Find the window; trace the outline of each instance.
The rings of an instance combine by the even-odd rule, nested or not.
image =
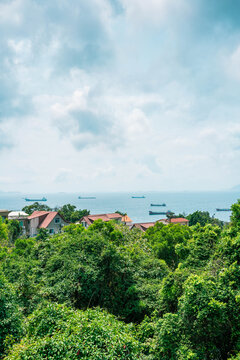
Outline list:
[[[55,218],[55,223],[58,224],[60,223],[60,218],[56,217],[58,218]]]
[[[49,232],[50,234],[54,234],[54,229],[50,229]]]

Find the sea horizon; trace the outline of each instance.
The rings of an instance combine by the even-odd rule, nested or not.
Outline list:
[[[144,222],[155,221],[166,216],[164,215],[149,215],[149,210],[160,211],[172,211],[176,214],[185,214],[185,216],[196,211],[208,211],[210,215],[227,222],[230,220],[231,212],[217,212],[216,208],[228,208],[240,198],[238,191],[231,191],[226,191],[135,191],[128,191],[102,192],[98,191],[94,192],[71,192],[39,193],[8,192],[0,193],[0,209],[20,210],[25,206],[30,205],[32,201],[25,201],[25,197],[35,199],[40,199],[45,196],[48,201],[40,202],[47,205],[52,208],[59,207],[69,203],[76,206],[79,209],[85,209],[89,210],[91,214],[109,213],[117,211],[126,212],[134,222]],[[154,209],[149,205],[152,203],[159,204],[166,203],[166,207]],[[96,199],[79,199],[78,196],[96,196]],[[146,196],[143,198],[132,199],[134,195],[139,196]]]

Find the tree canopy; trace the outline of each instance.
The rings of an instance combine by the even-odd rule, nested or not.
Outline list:
[[[30,215],[35,211],[50,211],[52,210],[49,206],[45,204],[41,204],[38,202],[34,202],[33,204],[29,205],[26,206],[22,208],[22,212],[23,211]]]
[[[71,224],[63,228],[63,232],[52,236],[42,231],[37,238],[19,238],[9,243],[9,224],[0,221],[0,357],[7,360],[80,359],[203,360],[240,360],[240,200],[232,208],[231,223],[224,226],[215,222],[209,215],[196,212],[192,218],[193,224],[189,226],[158,223],[143,233],[112,221],[104,222],[99,219],[86,229],[80,224]],[[68,204],[64,209],[69,216],[77,210]]]
[[[86,209],[82,210],[77,210],[76,206],[75,205],[67,204],[59,208],[56,208],[56,209],[62,216],[66,221],[73,223],[79,220],[84,216],[89,215],[90,212],[87,210]]]

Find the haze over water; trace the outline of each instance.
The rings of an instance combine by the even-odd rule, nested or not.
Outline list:
[[[118,210],[127,213],[134,222],[142,222],[155,221],[160,218],[164,218],[166,215],[149,215],[149,210],[156,211],[164,211],[171,210],[176,214],[183,213],[187,214],[192,213],[197,210],[206,211],[217,218],[224,221],[230,221],[231,212],[217,212],[215,208],[230,208],[233,203],[235,203],[240,196],[239,192],[150,192],[134,193],[126,192],[104,193],[66,193],[44,194],[22,194],[4,193],[0,194],[0,209],[21,210],[24,206],[33,204],[30,202],[26,202],[24,197],[37,198],[47,197],[47,201],[43,203],[53,208],[57,206],[61,206],[69,203],[74,205],[79,209],[89,209],[91,214],[110,213]],[[167,207],[150,207],[151,203],[159,204],[166,203]],[[78,199],[78,196],[96,196],[96,199]],[[144,195],[146,198],[138,199],[132,199],[133,195],[140,196]]]

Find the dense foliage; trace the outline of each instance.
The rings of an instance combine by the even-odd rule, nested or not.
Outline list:
[[[76,206],[70,204],[66,204],[59,208],[54,209],[57,210],[62,216],[65,220],[72,223],[77,221],[81,219],[84,216],[89,215],[90,212],[87,210],[86,209],[82,210],[77,210]]]
[[[0,275],[0,354],[3,354],[8,346],[13,342],[20,339],[20,336],[22,332],[22,324],[21,313],[19,312],[19,308],[17,304],[16,294],[15,293],[12,286],[8,284],[5,278],[1,272]]]
[[[32,203],[34,204],[28,205],[22,208],[22,212],[23,211],[30,215],[35,211],[51,211],[51,209],[48,205],[44,204],[41,204],[37,202]]]
[[[210,216],[209,212],[207,211],[195,211],[194,213],[190,214],[186,217],[189,221],[189,226],[196,225],[198,222],[201,226],[205,226],[206,224],[210,224],[217,225],[221,227],[222,227],[224,223],[220,220],[214,217],[215,216]]]
[[[196,212],[191,219],[192,225],[186,226],[158,223],[143,233],[137,229],[130,231],[128,227],[112,222],[95,221],[86,231],[80,224],[71,224],[65,227],[62,233],[52,236],[43,231],[34,239],[19,238],[9,243],[9,225],[0,221],[0,345],[1,357],[7,360],[24,359],[83,359],[202,360],[240,360],[240,200],[232,208],[231,223],[224,226],[201,212]]]
[[[119,321],[113,316],[98,308],[93,310],[89,309],[85,311],[76,311],[57,304],[46,304],[43,308],[35,311],[28,319],[26,325],[26,335],[19,344],[15,345],[9,354],[5,359],[12,360],[21,360],[55,359],[59,360],[72,359],[83,359],[87,360],[104,359],[115,360],[113,359],[132,360],[137,360],[139,352],[139,343],[135,337],[133,326],[127,325]]]

